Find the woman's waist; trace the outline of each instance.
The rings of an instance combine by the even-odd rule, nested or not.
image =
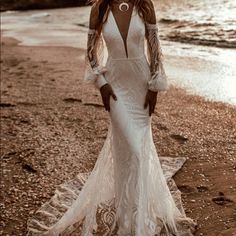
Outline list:
[[[143,68],[149,69],[149,63],[146,56],[144,55],[139,55],[141,56],[133,57],[128,57],[114,58],[110,56],[108,56],[105,64],[107,68],[113,67],[111,68],[116,68],[116,70],[127,69],[131,67],[131,68],[135,66],[135,67],[139,67],[145,69]]]
[[[141,60],[147,60],[146,55],[144,54],[139,54],[141,55],[130,56],[126,57],[128,56],[117,57],[110,55],[108,55],[107,60],[108,61],[123,61],[128,62],[126,61]]]

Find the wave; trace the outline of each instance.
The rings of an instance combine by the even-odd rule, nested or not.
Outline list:
[[[29,17],[36,18],[42,18],[50,16],[50,14],[46,12],[41,13],[33,14]]]
[[[176,41],[186,43],[211,46],[226,48],[236,48],[236,29],[230,27],[229,22],[227,26],[216,23],[208,22],[200,22],[184,20],[165,18],[161,18],[159,22],[162,26],[162,38],[166,40],[172,41]]]
[[[173,19],[167,18],[161,18],[159,22],[165,24],[170,24],[175,25],[180,27],[191,26],[199,27],[204,26],[217,26],[217,24],[215,23],[206,22],[202,22],[202,23],[184,20]]]

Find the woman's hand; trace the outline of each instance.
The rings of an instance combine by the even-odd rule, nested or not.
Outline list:
[[[157,96],[158,92],[153,92],[155,91],[148,90],[145,98],[144,109],[146,109],[149,104],[149,116],[151,116],[154,112],[157,100]]]
[[[106,110],[110,112],[110,96],[112,96],[112,97],[116,102],[117,98],[116,95],[115,95],[111,86],[109,83],[107,83],[100,88],[100,92],[102,97],[102,99],[105,109]]]

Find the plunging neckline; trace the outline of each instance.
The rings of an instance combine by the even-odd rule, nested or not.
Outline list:
[[[121,39],[123,42],[126,55],[126,58],[130,57],[128,55],[128,49],[127,42],[129,34],[130,29],[130,25],[131,25],[134,12],[135,5],[133,5],[132,10],[130,16],[128,27],[125,39],[124,37],[123,37],[118,24],[115,16],[114,15],[110,5],[109,4],[109,9],[113,18],[114,21],[117,29],[121,38]]]

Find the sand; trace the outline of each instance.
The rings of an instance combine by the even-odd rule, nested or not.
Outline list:
[[[3,38],[2,43],[1,74],[1,142],[2,176],[1,186],[3,202],[2,204],[1,235],[25,235],[27,219],[45,202],[53,195],[56,186],[72,178],[80,172],[91,171],[95,163],[96,159],[106,137],[109,117],[103,106],[99,91],[83,82],[84,62],[84,51],[67,47],[32,47],[18,46],[16,40],[9,38]],[[184,90],[171,87],[168,92],[159,94],[152,125],[154,139],[159,155],[166,156],[184,156],[188,158],[182,169],[173,177],[182,193],[183,204],[187,215],[197,221],[198,227],[196,235],[214,236],[219,235],[236,235],[236,129],[236,108],[223,103],[208,101],[201,97],[186,94]]]

